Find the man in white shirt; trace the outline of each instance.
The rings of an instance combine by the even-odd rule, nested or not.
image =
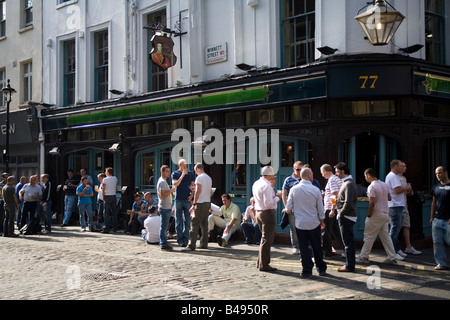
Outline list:
[[[212,179],[205,173],[203,164],[197,163],[194,168],[197,177],[195,180],[195,193],[192,207],[189,212],[193,213],[189,235],[190,245],[182,249],[182,251],[194,251],[196,248],[196,244],[199,228],[202,234],[200,241],[200,245],[202,249],[207,249],[208,245],[208,217],[211,206],[211,201]]]
[[[292,214],[292,210],[295,215],[295,225],[299,242],[301,258],[303,268],[302,277],[308,277],[312,275],[313,264],[308,246],[310,244],[313,251],[315,264],[320,276],[326,275],[327,264],[323,261],[323,251],[321,245],[321,229],[325,226],[324,222],[325,216],[322,200],[322,195],[320,190],[312,184],[313,178],[313,174],[312,170],[308,168],[301,169],[301,181],[291,189],[288,197],[286,209],[288,214]]]
[[[401,228],[401,223],[403,210],[405,206],[405,200],[404,193],[412,190],[410,185],[403,186],[398,176],[402,171],[401,164],[401,160],[392,160],[390,166],[392,171],[386,176],[385,181],[389,188],[389,192],[391,196],[391,201],[388,202],[389,208],[390,230],[390,235],[394,246],[395,252],[403,256],[406,256],[400,249],[398,245],[398,236],[400,232]]]
[[[257,221],[262,233],[257,264],[257,268],[262,271],[272,272],[278,270],[270,266],[270,257],[271,245],[273,244],[275,236],[276,217],[275,215],[278,203],[282,195],[279,191],[276,196],[274,191],[275,179],[273,167],[267,166],[261,169],[261,178],[254,183],[252,187],[253,196],[255,201],[256,217]]]
[[[145,240],[147,244],[159,244],[160,240],[160,235],[161,217],[157,214],[157,210],[156,206],[154,206],[150,208],[150,213],[149,215],[144,222],[144,229],[141,231],[143,239]]]
[[[113,174],[113,169],[108,167],[105,171],[106,176],[103,180],[101,187],[103,195],[104,207],[104,211],[105,227],[102,233],[109,233],[110,229],[110,221],[112,215],[113,225],[113,232],[116,232],[118,228],[117,203],[116,196],[116,192],[118,180]]]

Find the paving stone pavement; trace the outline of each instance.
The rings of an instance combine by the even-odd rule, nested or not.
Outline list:
[[[0,254],[2,266],[0,270],[0,300],[196,300],[244,300],[248,301],[265,300],[367,300],[415,299],[421,300],[450,298],[450,271],[436,271],[431,249],[424,249],[422,256],[409,256],[397,266],[382,264],[385,257],[384,250],[373,250],[370,265],[358,265],[356,273],[338,273],[337,268],[343,265],[339,249],[335,258],[326,260],[328,264],[327,276],[321,277],[314,271],[313,278],[305,279],[299,277],[302,269],[299,255],[293,256],[289,247],[284,245],[273,245],[271,266],[279,268],[277,273],[263,273],[256,269],[258,247],[234,241],[224,248],[210,242],[209,248],[189,253],[182,252],[175,240],[168,241],[175,247],[173,252],[161,251],[158,245],[146,245],[140,236],[130,236],[121,232],[106,234],[80,231],[79,227],[54,227],[50,235],[21,236],[16,238],[0,238]]]

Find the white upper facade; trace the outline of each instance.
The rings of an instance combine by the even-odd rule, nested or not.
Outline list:
[[[378,47],[372,46],[364,37],[364,33],[354,18],[367,1],[357,0],[171,0],[164,1],[147,0],[56,0],[43,2],[43,32],[42,36],[43,74],[42,96],[44,102],[60,106],[99,101],[118,97],[120,93],[111,93],[110,89],[127,94],[139,94],[229,77],[246,73],[235,65],[246,64],[260,70],[271,68],[290,68],[313,62],[322,57],[317,48],[325,46],[337,49],[336,54],[378,53],[399,54],[399,49],[418,44],[426,46],[409,56],[420,59],[427,59],[426,0],[392,0],[388,2],[406,17],[389,45]],[[153,32],[145,27],[154,26],[155,21],[181,35],[172,35],[177,63],[165,72],[156,68],[149,57]],[[439,50],[445,54],[440,60],[449,63],[450,41],[443,40]]]

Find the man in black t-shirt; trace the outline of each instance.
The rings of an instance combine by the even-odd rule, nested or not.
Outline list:
[[[68,180],[67,178],[64,184],[65,198],[65,206],[63,224],[60,226],[63,227],[69,225],[72,213],[77,206],[77,201],[78,199],[76,193],[76,189],[80,183],[80,179],[74,175],[74,171],[70,168],[67,172]]]
[[[431,213],[430,222],[432,225],[432,234],[434,250],[434,258],[437,264],[434,270],[444,270],[448,268],[446,257],[446,251],[445,244],[450,245],[449,233],[450,207],[450,180],[448,176],[448,170],[442,166],[438,166],[435,171],[436,177],[439,182],[432,188],[431,192],[433,199],[431,207]]]

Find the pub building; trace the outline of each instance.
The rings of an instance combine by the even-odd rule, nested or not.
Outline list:
[[[194,164],[194,156],[199,144],[204,155],[213,142],[208,140],[207,130],[213,129],[224,137],[222,162],[206,165],[206,171],[211,177],[216,191],[212,201],[221,205],[220,194],[229,193],[244,213],[252,194],[251,185],[260,177],[261,159],[253,163],[254,151],[261,155],[262,149],[278,164],[275,189],[280,190],[286,177],[292,174],[293,163],[298,160],[310,165],[323,190],[326,182],[320,175],[320,165],[327,163],[333,165],[341,161],[348,163],[352,174],[360,188],[355,236],[359,240],[363,239],[364,223],[368,205],[365,190],[364,169],[371,167],[376,169],[382,181],[389,172],[391,159],[403,159],[408,169],[406,175],[415,192],[414,196],[408,198],[412,240],[422,239],[432,235],[429,221],[431,200],[428,195],[431,187],[435,182],[434,167],[447,164],[447,150],[450,146],[450,67],[418,58],[404,52],[356,53],[341,53],[334,51],[316,55],[312,61],[296,66],[283,68],[275,67],[261,68],[239,65],[245,72],[213,80],[171,87],[163,90],[117,97],[98,102],[88,102],[62,108],[57,107],[41,110],[46,152],[45,160],[47,172],[63,183],[66,169],[88,167],[88,173],[96,179],[96,174],[111,166],[119,180],[118,198],[122,213],[131,207],[134,192],[156,192],[156,183],[160,175],[159,168],[166,163],[174,172],[177,168],[172,152],[181,141],[179,136],[172,137],[178,128],[190,133],[189,152],[177,156],[187,158],[191,171]],[[256,150],[247,136],[244,163],[238,160],[238,154],[229,155],[225,140],[227,129],[242,134],[268,132],[267,146],[259,143]],[[277,241],[288,241],[288,230],[280,227],[283,206],[281,200],[277,212]],[[276,147],[271,144],[270,135],[276,131],[279,135]]]

